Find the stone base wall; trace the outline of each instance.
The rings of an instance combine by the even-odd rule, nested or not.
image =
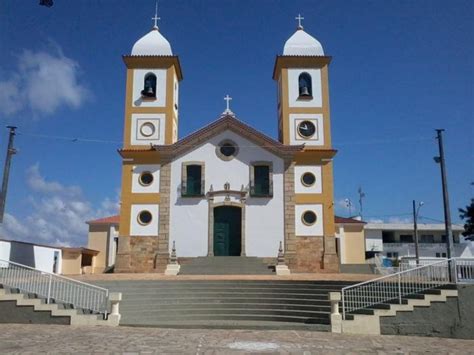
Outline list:
[[[325,253],[324,241],[323,237],[296,237],[295,248],[295,253],[287,253],[285,256],[286,262],[292,273],[308,273],[339,272],[339,262],[336,254],[329,254]]]
[[[164,272],[169,258],[168,252],[158,252],[159,239],[156,237],[133,236],[135,237],[120,237],[119,244],[119,250],[117,254],[116,264],[114,272],[119,273],[141,273]]]

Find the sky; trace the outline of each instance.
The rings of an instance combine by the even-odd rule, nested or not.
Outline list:
[[[434,129],[443,127],[451,210],[454,222],[460,223],[457,208],[466,206],[474,194],[474,48],[474,2],[470,0],[425,0],[409,1],[327,0],[261,1],[241,0],[161,0],[159,4],[160,32],[170,41],[174,54],[179,56],[184,76],[180,86],[180,138],[215,120],[225,108],[224,95],[233,96],[232,109],[239,119],[272,137],[277,138],[276,83],[271,79],[275,56],[282,53],[284,42],[297,30],[295,16],[302,14],[304,29],[321,42],[326,54],[333,57],[329,70],[329,81],[333,146],[339,151],[334,160],[335,199],[336,211],[341,216],[359,213],[358,188],[364,190],[363,217],[366,221],[411,222],[412,200],[423,201],[421,222],[443,222],[440,168],[432,159],[439,153]],[[121,56],[130,53],[133,43],[151,29],[155,0],[55,0],[52,8],[40,6],[36,0],[2,0],[0,6],[0,162],[2,167],[9,132],[3,127],[11,123],[19,128],[14,142],[18,152],[13,158],[5,217],[0,233],[3,237],[51,244],[86,245],[87,220],[117,213],[120,200],[121,161],[116,149],[121,147],[124,117],[125,69]],[[349,212],[344,199],[351,199],[353,206]]]

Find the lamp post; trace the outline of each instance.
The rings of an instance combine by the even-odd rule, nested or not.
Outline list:
[[[419,243],[418,238],[417,221],[420,208],[424,205],[424,202],[420,201],[417,208],[416,206],[416,202],[417,201],[413,200],[413,210],[414,230],[415,252],[416,258],[416,265],[419,266]]]

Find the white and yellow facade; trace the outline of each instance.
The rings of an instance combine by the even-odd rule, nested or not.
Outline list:
[[[127,72],[124,143],[120,153],[123,159],[120,222],[115,272],[163,272],[168,262],[173,240],[180,258],[227,255],[276,258],[279,243],[283,242],[287,264],[293,272],[338,272],[335,239],[332,160],[336,152],[331,145],[328,78],[329,57],[323,54],[322,46],[300,27],[285,45],[283,55],[276,58],[273,77],[277,83],[278,92],[279,140],[274,140],[240,121],[230,110],[226,110],[218,120],[178,141],[179,83],[183,79],[178,57],[173,55],[169,43],[155,27],[135,44],[130,55],[124,56]]]

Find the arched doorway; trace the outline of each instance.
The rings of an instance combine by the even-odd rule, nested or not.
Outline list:
[[[242,247],[241,238],[241,225],[242,211],[240,207],[230,206],[220,206],[214,208],[214,223],[213,227],[214,231],[214,243],[213,247],[214,251],[214,256],[240,256]]]

